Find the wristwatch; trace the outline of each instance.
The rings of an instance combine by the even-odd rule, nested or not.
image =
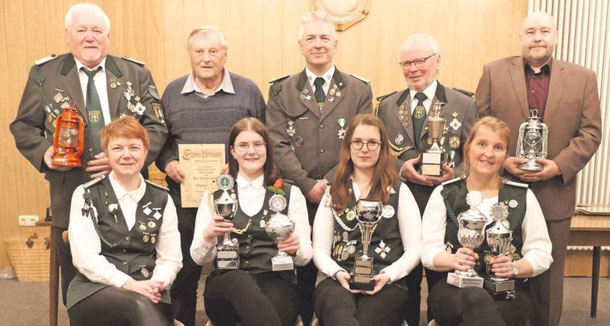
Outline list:
[[[517,277],[519,273],[519,271],[518,267],[517,267],[515,262],[513,262],[512,265],[513,277]]]

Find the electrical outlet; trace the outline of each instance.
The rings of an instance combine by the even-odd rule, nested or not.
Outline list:
[[[37,215],[20,215],[19,214],[18,219],[19,226],[35,226],[36,224],[39,220],[39,216]]]

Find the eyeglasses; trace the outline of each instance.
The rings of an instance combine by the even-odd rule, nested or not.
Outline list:
[[[404,69],[409,69],[413,64],[416,68],[420,68],[423,67],[427,60],[432,57],[438,55],[435,53],[427,57],[413,60],[411,61],[405,61],[399,62],[399,65]]]
[[[362,149],[364,145],[366,145],[368,150],[373,151],[377,150],[380,146],[382,142],[375,140],[370,140],[367,142],[361,141],[363,140],[355,139],[357,140],[352,140],[350,143],[352,149],[356,150],[360,150]]]
[[[234,148],[238,151],[243,153],[248,151],[251,146],[253,147],[256,152],[261,152],[265,150],[266,148],[266,143],[264,142],[259,142],[249,143],[243,142],[234,145]]]

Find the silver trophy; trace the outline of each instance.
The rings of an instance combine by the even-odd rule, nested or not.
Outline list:
[[[432,143],[430,147],[422,153],[421,170],[421,175],[432,176],[442,176],[442,166],[444,159],[444,151],[440,144],[441,139],[442,139],[445,126],[445,119],[440,117],[441,106],[445,104],[437,101],[433,105],[427,120],[428,134],[428,139]]]
[[[463,247],[474,249],[480,246],[485,239],[485,234],[484,230],[487,223],[487,217],[476,207],[482,202],[483,198],[481,193],[477,191],[472,191],[467,194],[467,202],[472,208],[458,215],[457,219],[459,223],[459,227],[457,236],[458,240]],[[477,273],[472,267],[465,271],[457,270],[451,273],[448,273],[447,280],[448,283],[460,288],[469,287],[483,287],[484,280]]]
[[[354,267],[350,281],[350,288],[355,289],[369,291],[374,289],[374,278],[373,257],[368,256],[368,250],[376,224],[380,219],[382,215],[384,206],[382,202],[372,199],[359,199],[356,204],[355,211],[362,237],[363,251],[355,258]]]
[[[531,109],[530,118],[519,127],[518,140],[516,148],[516,156],[520,158],[525,158],[529,160],[525,163],[518,166],[521,170],[537,172],[542,170],[542,165],[536,162],[536,158],[547,158],[548,134],[548,126],[542,122],[538,116],[538,111],[535,109]]]
[[[511,279],[497,276],[491,270],[491,264],[489,264],[489,260],[494,257],[500,255],[508,255],[510,252],[513,232],[507,219],[508,215],[508,208],[502,202],[491,206],[491,215],[495,222],[493,226],[486,231],[486,237],[487,243],[492,251],[491,255],[485,255],[486,269],[491,278],[485,279],[484,286],[491,294],[497,297],[514,298],[515,282]]]
[[[215,212],[227,220],[232,220],[234,217],[238,207],[238,202],[234,194],[230,194],[229,190],[233,188],[234,180],[229,174],[222,174],[217,179],[217,183],[218,187],[222,192],[219,198],[212,198],[214,205]],[[231,239],[229,233],[224,234],[223,243],[217,246],[217,255],[216,260],[218,269],[239,269],[239,245],[237,239]]]
[[[270,210],[275,212],[266,224],[265,229],[266,233],[274,240],[280,240],[280,241],[288,239],[294,231],[295,227],[294,221],[281,212],[286,208],[287,204],[286,198],[284,196],[276,194],[271,197],[269,201],[269,206]],[[275,271],[294,270],[294,266],[293,259],[286,253],[278,250],[278,254],[272,258],[272,270]]]

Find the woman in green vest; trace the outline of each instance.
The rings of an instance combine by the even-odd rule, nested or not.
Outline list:
[[[435,189],[431,196],[423,216],[422,231],[422,262],[427,268],[441,272],[466,271],[471,268],[488,281],[492,272],[498,278],[514,279],[516,290],[489,291],[480,287],[458,287],[450,284],[444,279],[439,280],[429,291],[428,305],[436,322],[441,325],[526,325],[529,315],[530,297],[526,280],[545,271],[552,264],[551,245],[542,211],[533,193],[526,185],[501,179],[502,166],[507,156],[509,129],[503,121],[493,117],[484,117],[473,125],[464,147],[467,176],[447,181]],[[496,226],[491,214],[505,220],[503,232],[507,235],[512,230],[512,243],[507,254],[494,255],[486,239],[474,250],[461,245],[458,239],[459,219],[461,213],[477,215],[485,225],[485,233]]]
[[[131,326],[146,325],[171,325],[173,321],[168,290],[182,265],[182,259],[175,206],[165,189],[145,181],[140,174],[149,150],[149,137],[147,132],[134,117],[124,117],[110,123],[99,132],[104,155],[96,158],[102,160],[106,159],[112,170],[107,177],[103,176],[78,187],[74,192],[71,203],[70,222],[68,231],[73,263],[79,272],[70,284],[67,296],[67,307],[71,325],[127,325]]]
[[[190,250],[191,256],[198,265],[215,262],[217,269],[207,277],[203,297],[206,314],[215,326],[235,325],[252,326],[264,325],[275,326],[292,326],[296,320],[299,301],[299,293],[293,268],[284,265],[282,269],[274,271],[271,259],[281,251],[293,257],[293,265],[304,266],[311,260],[312,252],[307,211],[305,199],[299,188],[283,182],[273,163],[272,143],[266,127],[256,118],[243,118],[232,127],[229,138],[230,154],[229,159],[229,173],[235,181],[228,190],[237,201],[237,210],[231,221],[215,213],[210,195],[206,192],[203,197],[197,214],[193,241]],[[221,264],[216,260],[218,244],[222,244],[222,236],[228,232],[238,245],[239,264],[238,269],[220,269]],[[294,234],[282,241],[275,241],[265,232],[265,226],[274,215],[274,211],[280,211],[294,222]],[[213,198],[221,198],[222,190],[213,193]],[[278,202],[285,204],[278,206]]]
[[[314,250],[314,260],[316,267],[328,277],[318,284],[314,292],[314,309],[317,317],[324,326],[369,325],[402,325],[408,292],[404,278],[420,261],[420,231],[421,221],[418,207],[409,188],[398,179],[390,152],[387,133],[381,120],[373,114],[362,114],[356,116],[350,123],[341,144],[338,167],[332,183],[322,200],[315,217],[313,234]],[[358,199],[368,199],[382,203],[382,213],[374,227],[366,255],[373,258],[373,276],[354,273],[356,260],[363,252],[363,231],[356,216],[355,207]],[[355,285],[349,282],[365,280]]]

